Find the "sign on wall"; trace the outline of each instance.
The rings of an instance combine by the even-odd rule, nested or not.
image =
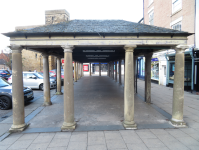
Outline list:
[[[83,65],[83,71],[89,71],[89,65]]]
[[[64,59],[61,59],[62,65],[64,65]]]
[[[61,59],[61,62],[63,66],[64,64],[64,59]],[[73,63],[74,63],[74,62],[73,61]]]

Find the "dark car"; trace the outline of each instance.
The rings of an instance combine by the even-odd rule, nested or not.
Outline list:
[[[0,77],[0,109],[5,110],[10,109],[12,106],[12,85],[3,78]],[[34,95],[32,89],[27,87],[25,87],[23,88],[24,94],[24,101],[26,102],[31,100],[34,99]]]
[[[0,73],[0,77],[4,78],[4,79],[8,80],[8,79],[11,75],[9,71],[7,70],[2,70],[1,68]]]

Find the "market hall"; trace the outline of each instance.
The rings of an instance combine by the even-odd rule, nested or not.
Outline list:
[[[171,48],[176,50],[175,63],[175,74],[173,92],[173,106],[172,117],[170,121],[175,127],[186,126],[186,124],[183,120],[184,84],[184,51],[188,48],[187,43],[187,38],[191,33],[158,27],[137,23],[121,20],[70,20],[68,12],[61,10],[65,17],[59,23],[46,25],[32,28],[26,28],[12,32],[2,34],[10,38],[10,42],[12,51],[13,73],[13,124],[9,132],[23,131],[27,126],[24,120],[24,106],[23,87],[22,62],[21,51],[24,49],[37,52],[42,53],[43,57],[44,85],[44,106],[52,105],[50,97],[48,56],[51,55],[57,57],[57,62],[58,66],[57,71],[57,94],[61,94],[61,58],[64,58],[64,95],[63,99],[64,103],[64,121],[61,128],[63,131],[75,129],[76,125],[74,113],[73,61],[75,62],[74,73],[74,80],[76,81],[82,74],[82,69],[83,63],[99,62],[100,63],[108,62],[108,75],[113,77],[114,71],[113,67],[115,62],[119,61],[119,69],[121,64],[121,60],[125,60],[124,95],[124,118],[123,125],[125,129],[136,129],[137,127],[136,123],[134,120],[134,94],[135,68],[135,61],[138,56],[145,56],[145,100],[149,105],[151,102],[151,59],[153,52],[155,52]],[[119,70],[119,83],[121,79],[121,68]],[[51,13],[57,13],[60,11],[51,11]]]

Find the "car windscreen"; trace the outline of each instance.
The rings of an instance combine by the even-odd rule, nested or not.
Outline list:
[[[5,80],[6,79],[1,78],[0,79],[0,87],[3,87],[11,85]]]
[[[42,72],[38,72],[38,74],[40,74],[43,78],[43,73]]]
[[[41,79],[43,79],[43,76],[37,73],[34,73],[34,75]]]

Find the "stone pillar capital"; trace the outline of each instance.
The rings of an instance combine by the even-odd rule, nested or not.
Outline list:
[[[68,52],[71,53],[73,52],[74,46],[70,45],[64,45],[60,46],[64,49],[64,53]]]
[[[43,58],[44,57],[48,57],[50,55],[46,53],[42,53]]]
[[[151,52],[144,54],[145,57],[152,57],[153,53]]]
[[[190,47],[186,45],[178,45],[175,47],[174,48],[177,53],[182,53],[187,49]]]
[[[129,52],[133,52],[134,50],[137,46],[138,45],[126,45],[125,44],[124,49]]]
[[[9,46],[12,51],[12,53],[21,53],[21,52],[23,49],[24,48],[19,45],[12,45],[10,46]]]

